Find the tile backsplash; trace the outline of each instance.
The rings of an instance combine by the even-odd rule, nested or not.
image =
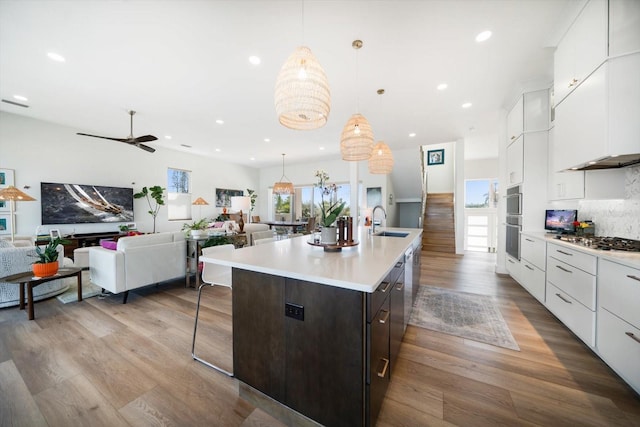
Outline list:
[[[579,203],[579,220],[592,220],[596,225],[596,234],[600,236],[607,236],[627,238],[640,240],[640,166],[630,167],[625,169],[625,198],[620,200],[581,200]]]

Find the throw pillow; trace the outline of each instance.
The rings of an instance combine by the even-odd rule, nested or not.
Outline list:
[[[115,241],[105,240],[101,240],[100,243],[101,246],[106,249],[112,250],[116,250],[117,248],[117,242]]]

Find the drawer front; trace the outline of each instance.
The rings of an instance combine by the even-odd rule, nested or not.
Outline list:
[[[522,281],[520,282],[527,291],[539,301],[544,304],[545,300],[545,287],[546,283],[544,271],[538,268],[527,261],[521,262],[521,277]]]
[[[605,308],[616,315],[637,328],[640,328],[640,270],[621,265],[607,260],[600,260],[600,268],[598,277],[599,299],[599,306]]]
[[[506,269],[512,278],[520,283],[521,278],[520,277],[521,265],[520,261],[507,255],[506,258]]]
[[[630,385],[634,388],[636,392],[640,393],[640,329],[635,328],[612,314],[609,311],[601,309],[598,313],[598,353],[604,360],[611,367]]]
[[[547,281],[546,290],[546,307],[555,315],[571,330],[589,346],[595,347],[595,312],[588,309],[572,297],[555,286],[551,283]]]
[[[542,240],[533,238],[526,235],[521,235],[521,257],[531,263],[542,271],[545,271],[546,259],[546,242]]]
[[[597,271],[597,257],[592,255],[554,244],[549,243],[547,249],[547,255],[576,267],[590,274],[595,275]]]
[[[596,276],[591,275],[571,265],[549,257],[548,261],[547,280],[571,296],[589,309],[595,312],[596,306]]]

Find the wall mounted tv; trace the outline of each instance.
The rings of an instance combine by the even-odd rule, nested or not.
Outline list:
[[[545,225],[545,229],[553,232],[562,233],[574,232],[575,228],[573,222],[577,220],[577,210],[546,210]]]
[[[59,183],[49,183],[41,182],[41,217],[43,225],[52,224],[108,223],[128,222],[134,220],[133,209],[133,189],[129,188]]]

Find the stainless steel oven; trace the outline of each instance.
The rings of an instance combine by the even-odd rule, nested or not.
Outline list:
[[[505,247],[506,253],[516,259],[520,260],[520,245],[521,221],[522,217],[519,215],[506,215],[506,242]]]
[[[521,186],[515,186],[507,189],[506,200],[506,211],[507,215],[522,215],[522,197]]]

